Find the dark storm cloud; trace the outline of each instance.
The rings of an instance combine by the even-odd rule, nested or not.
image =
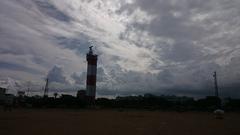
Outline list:
[[[87,36],[83,34],[79,34],[76,38],[60,37],[54,37],[56,38],[56,42],[58,42],[58,44],[64,48],[70,49],[75,51],[78,55],[86,55],[84,54],[88,51],[88,47],[91,46],[91,41],[90,37]]]
[[[216,0],[207,1],[193,0],[178,1],[172,0],[167,1],[163,0],[152,0],[148,1],[142,0],[137,0],[132,3],[127,3],[121,7],[118,11],[119,14],[127,13],[129,15],[135,16],[136,19],[134,19],[127,24],[128,28],[125,32],[121,34],[124,39],[132,40],[131,35],[133,33],[141,33],[136,35],[140,37],[142,33],[146,32],[151,36],[162,39],[153,43],[154,52],[157,54],[159,59],[163,61],[165,65],[161,66],[155,63],[151,63],[151,69],[158,69],[162,70],[158,76],[161,85],[165,85],[169,81],[169,88],[177,94],[184,93],[190,93],[198,95],[202,95],[206,94],[208,90],[212,88],[212,72],[216,70],[219,74],[219,79],[220,83],[223,83],[223,87],[227,87],[232,85],[231,82],[236,82],[240,83],[238,79],[232,74],[240,74],[237,68],[240,64],[232,64],[231,59],[237,59],[240,55],[237,51],[239,47],[239,30],[235,30],[239,27],[240,20],[238,16],[240,4],[239,1],[233,0],[232,1]],[[142,21],[134,14],[140,10],[152,18],[147,21]],[[223,93],[229,92],[229,95],[234,95],[232,91],[228,91],[224,88]],[[133,42],[138,42],[139,46],[143,46],[137,37]],[[231,72],[227,69],[231,67]],[[236,86],[234,89],[238,89]]]
[[[169,83],[167,84],[172,83],[174,77],[170,70],[167,69],[161,72],[157,75],[157,79],[165,83]]]
[[[213,82],[212,73],[216,70],[218,74],[219,84],[222,94],[227,95],[234,95],[239,86],[240,65],[239,61],[240,37],[239,26],[240,2],[237,0],[180,0],[136,0],[132,1],[112,0],[84,0],[80,1],[76,0],[65,1],[43,0],[11,0],[0,2],[0,37],[1,41],[0,52],[0,61],[2,64],[2,70],[8,68],[12,71],[20,71],[29,72],[35,76],[35,70],[45,73],[56,64],[65,66],[63,68],[56,66],[49,72],[50,81],[56,89],[61,88],[66,92],[72,88],[79,87],[85,87],[86,73],[86,64],[85,55],[90,45],[97,46],[94,49],[99,56],[98,80],[97,84],[98,94],[107,95],[121,95],[150,93],[159,94],[193,95],[200,96],[208,95],[213,88]],[[66,86],[70,81],[73,86]],[[23,77],[20,73],[15,76],[18,76]]]
[[[164,58],[166,60],[170,60],[178,62],[180,61],[181,62],[187,61],[195,59],[195,60],[199,58],[203,55],[199,50],[201,50],[201,48],[197,46],[192,43],[188,42],[179,41],[171,46],[167,46],[163,47],[161,53],[162,51],[162,58]]]
[[[181,2],[172,0],[168,1],[162,0],[153,0],[149,1],[141,0],[137,0],[131,4],[127,4],[123,6],[125,8],[120,9],[121,13],[130,10],[132,14],[134,8],[134,10],[139,8],[148,14],[148,15],[153,17],[150,22],[140,22],[134,21],[128,24],[130,28],[134,28],[138,30],[146,31],[150,34],[158,37],[162,37],[171,38],[175,40],[182,42],[182,41],[191,43],[196,40],[198,41],[202,39],[217,33],[221,31],[221,24],[229,25],[232,24],[236,25],[236,23],[240,20],[233,17],[239,13],[239,2],[235,1],[228,1],[230,2],[220,0],[220,1],[216,0],[208,1],[204,1],[186,0]],[[193,18],[199,19],[203,21],[194,21]],[[214,23],[220,24],[215,26],[214,27]],[[231,14],[232,16],[226,15]]]

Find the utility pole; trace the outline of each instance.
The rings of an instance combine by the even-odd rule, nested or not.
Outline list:
[[[44,97],[48,97],[48,88],[49,90],[48,85],[48,78],[46,78],[46,82],[44,92]]]
[[[25,95],[29,96],[30,92],[30,81],[28,81],[27,84],[27,94]]]
[[[218,97],[219,97],[218,88],[217,78],[217,74],[215,70],[213,76],[214,77],[214,81],[215,91],[215,96]]]

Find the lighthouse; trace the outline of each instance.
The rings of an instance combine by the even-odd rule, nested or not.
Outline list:
[[[97,65],[97,60],[98,56],[95,54],[93,52],[92,47],[94,46],[90,46],[89,49],[89,51],[86,56],[87,62],[87,72],[86,89],[86,95],[89,100],[94,101],[96,96],[96,81]]]

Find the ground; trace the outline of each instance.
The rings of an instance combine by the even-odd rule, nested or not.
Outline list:
[[[202,112],[172,112],[150,111],[139,111],[133,110],[129,111],[107,110],[62,110],[58,109],[32,110],[25,110],[14,110],[11,112],[6,112],[0,111],[0,135],[74,135],[72,134],[81,135],[240,135],[240,113],[226,113],[223,119],[215,119],[212,113]]]

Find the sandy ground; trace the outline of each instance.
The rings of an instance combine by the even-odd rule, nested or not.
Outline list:
[[[6,112],[0,111],[0,135],[75,135],[145,135],[240,135],[240,113],[226,113],[223,120],[215,119],[211,113],[195,112],[186,112],[182,113],[174,112],[160,112],[156,111],[152,112],[148,111],[126,111],[120,112],[116,110],[83,110],[85,111],[77,110],[14,110],[11,112]]]

